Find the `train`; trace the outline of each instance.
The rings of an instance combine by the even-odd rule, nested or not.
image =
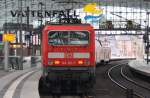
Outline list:
[[[95,76],[96,64],[101,60],[97,60],[95,59],[100,59],[100,55],[99,57],[98,54],[101,55],[100,51],[95,51],[96,47],[95,42],[95,35],[94,28],[89,24],[47,24],[44,28],[42,32],[42,63],[43,73],[40,79],[39,84],[39,93],[43,95],[46,94],[58,95],[63,94],[81,94],[79,95],[86,94],[92,94],[94,93],[94,89],[96,82],[96,74]]]
[[[95,61],[97,66],[103,64],[109,63],[109,62],[111,58],[111,47],[107,45],[102,45],[100,40],[95,40]]]

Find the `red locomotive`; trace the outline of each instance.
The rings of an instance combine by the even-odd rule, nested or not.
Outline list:
[[[49,24],[44,27],[42,34],[42,56],[43,74],[40,80],[39,90],[41,94],[42,93],[59,94],[83,94],[92,92],[95,82],[95,65],[96,67],[95,60],[95,37],[94,30],[92,26],[88,24]]]

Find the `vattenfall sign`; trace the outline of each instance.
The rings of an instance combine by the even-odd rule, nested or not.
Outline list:
[[[27,16],[34,17],[40,17],[44,18],[49,17],[54,18],[52,17],[65,18],[76,18],[80,15],[77,15],[76,11],[73,11],[69,9],[65,10],[66,11],[62,10],[49,10],[51,11],[45,10],[44,11],[38,10],[31,10],[29,11],[25,10],[26,11],[13,10],[15,11],[11,10],[10,12],[13,18],[14,17],[22,17],[20,16],[25,17],[29,17]]]

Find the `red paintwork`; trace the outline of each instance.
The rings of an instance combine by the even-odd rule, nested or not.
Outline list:
[[[44,29],[43,28],[42,37],[42,65],[46,67],[47,66],[64,66],[62,67],[67,66],[95,66],[95,36],[94,31],[92,26],[88,24],[81,24],[77,25],[70,24],[66,25],[46,25]],[[58,31],[59,29],[59,31],[63,30],[61,31],[69,30],[69,31],[73,30],[86,31],[90,32],[90,42],[89,46],[78,46],[80,45],[72,46],[74,45],[67,46],[69,45],[52,46],[48,45],[48,31],[52,31],[50,30]],[[82,52],[80,53],[85,52],[90,52],[90,58],[88,59],[80,59],[68,58],[58,59],[60,58],[54,59],[49,59],[48,56],[48,52],[62,52],[67,53]],[[53,65],[48,65],[48,60],[54,61],[52,60],[58,60],[62,62],[73,62],[72,64],[64,63],[63,64],[61,63],[57,65],[51,64]],[[78,60],[89,61],[89,64],[83,64],[81,65],[77,64],[77,62]]]

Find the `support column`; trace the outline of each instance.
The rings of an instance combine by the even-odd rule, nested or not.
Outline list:
[[[7,71],[9,70],[9,42],[5,42],[4,45],[4,70]]]

